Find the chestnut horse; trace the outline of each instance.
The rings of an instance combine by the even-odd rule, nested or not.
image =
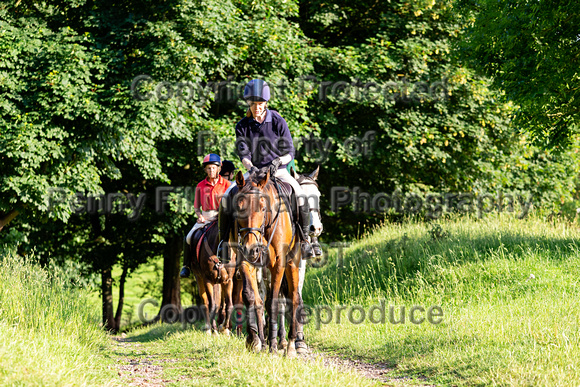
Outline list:
[[[290,173],[300,184],[309,203],[310,211],[310,221],[309,232],[313,237],[317,237],[322,233],[323,227],[320,214],[320,202],[321,194],[318,185],[316,181],[319,173],[319,166],[311,174],[297,174],[293,168],[290,169]],[[296,348],[298,355],[307,352],[307,346],[304,340],[303,326],[299,321],[296,342]],[[287,343],[285,336],[285,313],[280,313],[280,319],[278,336],[279,342],[279,349],[286,349]],[[259,276],[264,279],[259,283],[260,293],[266,295],[266,291],[269,287],[271,280],[269,273],[264,271],[263,275]],[[300,298],[302,303],[302,289],[303,281],[305,276],[306,262],[303,260],[300,261],[299,272],[300,277],[299,288]],[[288,303],[286,299],[288,287],[283,279],[282,286],[282,295],[279,306],[286,309]],[[266,304],[270,301],[266,299]],[[257,281],[260,282],[260,277]],[[258,274],[261,274],[258,270]]]
[[[264,266],[270,270],[271,282],[267,297],[268,333],[270,352],[275,352],[278,348],[277,344],[279,308],[279,299],[282,280],[285,274],[288,286],[288,294],[291,305],[289,340],[286,350],[287,357],[296,357],[295,341],[299,322],[297,316],[301,301],[298,289],[299,282],[300,242],[290,215],[289,205],[281,197],[278,185],[270,178],[270,168],[264,168],[258,172],[251,174],[247,181],[239,171],[235,179],[239,190],[234,198],[236,217],[234,232],[237,236],[238,265],[243,285],[242,295],[246,310],[247,332],[247,346],[258,353],[265,343],[263,314],[264,302],[260,296],[256,277],[257,267]]]

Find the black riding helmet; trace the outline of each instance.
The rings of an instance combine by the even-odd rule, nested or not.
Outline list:
[[[221,169],[220,174],[221,176],[225,176],[224,175],[235,171],[236,170],[235,166],[231,161],[227,160],[223,160]]]

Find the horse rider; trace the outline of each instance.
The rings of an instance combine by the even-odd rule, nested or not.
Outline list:
[[[222,163],[221,170],[219,174],[225,179],[229,181],[235,180],[235,176],[236,168],[232,161],[227,160],[223,160]]]
[[[246,117],[239,121],[235,127],[237,152],[244,166],[248,171],[269,166],[276,170],[275,175],[278,179],[292,186],[298,199],[300,224],[305,239],[302,243],[302,259],[308,259],[316,255],[322,255],[322,251],[317,241],[313,243],[310,238],[309,227],[310,218],[309,213],[309,204],[303,190],[297,181],[291,176],[286,167],[294,159],[295,151],[293,140],[286,122],[277,111],[267,109],[267,103],[270,98],[270,89],[268,84],[260,79],[252,79],[245,87],[243,96],[248,106]],[[223,240],[227,232],[228,222],[220,220],[220,243],[218,249],[218,257],[223,260],[222,253]]]
[[[186,243],[190,246],[195,231],[209,224],[217,219],[219,205],[221,198],[231,183],[228,178],[227,180],[219,174],[222,166],[221,158],[217,155],[212,153],[205,156],[203,160],[203,166],[207,177],[201,181],[196,187],[194,203],[194,210],[197,216],[197,221],[186,237]],[[185,253],[184,264],[179,275],[184,278],[189,277],[190,273],[191,258],[192,254]]]

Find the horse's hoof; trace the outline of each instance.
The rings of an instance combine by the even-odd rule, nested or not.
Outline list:
[[[213,330],[212,328],[212,332],[211,332],[213,336],[218,336],[219,334],[217,330]]]
[[[212,335],[212,331],[210,329],[206,329],[208,330],[205,330],[205,334],[208,336],[211,336]]]
[[[226,328],[223,328],[219,331],[222,335],[229,336],[231,335],[231,331],[230,330]]]
[[[285,351],[287,347],[288,343],[285,339],[284,341],[282,341],[278,344],[278,348],[279,350],[283,350]]]
[[[296,341],[295,344],[295,346],[297,354],[302,355],[307,354],[308,352],[308,348],[307,344],[303,341]]]
[[[255,338],[252,342],[247,342],[246,347],[247,345],[248,350],[252,352],[257,353],[261,352],[262,348],[262,344],[259,338]]]
[[[287,346],[286,353],[286,357],[290,358],[294,358],[298,355],[297,354],[294,343],[293,341],[290,341]]]

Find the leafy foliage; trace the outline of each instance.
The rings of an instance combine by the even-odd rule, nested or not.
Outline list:
[[[452,1],[426,1],[358,2],[355,7],[350,3],[338,0],[301,3],[301,27],[319,45],[316,49],[315,68],[319,79],[347,85],[343,94],[337,93],[325,99],[309,99],[310,109],[321,128],[322,138],[331,137],[339,140],[321,174],[322,186],[358,187],[372,196],[382,192],[391,195],[399,189],[403,194],[438,192],[466,192],[478,195],[503,190],[533,193],[535,205],[545,205],[570,196],[574,161],[568,154],[549,154],[532,145],[528,137],[522,136],[511,121],[517,110],[516,106],[494,87],[489,79],[480,76],[456,57],[454,46],[466,36],[463,32],[470,20],[455,9]],[[345,207],[337,213],[329,212],[325,213],[333,219],[329,224],[330,232],[353,234],[358,222],[379,222],[389,215],[384,213],[356,214],[352,212],[353,207]],[[354,136],[362,139],[369,132],[377,132],[371,154],[354,153],[348,149],[346,138]],[[558,176],[559,182],[538,176]],[[304,157],[303,161],[312,162],[314,158]]]
[[[580,53],[579,35],[576,27],[580,22],[576,4],[572,2],[543,2],[495,0],[473,1],[462,1],[463,7],[462,12],[472,14],[470,25],[462,45],[463,51],[469,60],[494,78],[495,83],[506,91],[509,98],[519,105],[521,109],[517,117],[517,124],[533,130],[539,141],[548,143],[552,146],[569,142],[571,134],[575,132],[580,110],[580,75],[577,70]]]

